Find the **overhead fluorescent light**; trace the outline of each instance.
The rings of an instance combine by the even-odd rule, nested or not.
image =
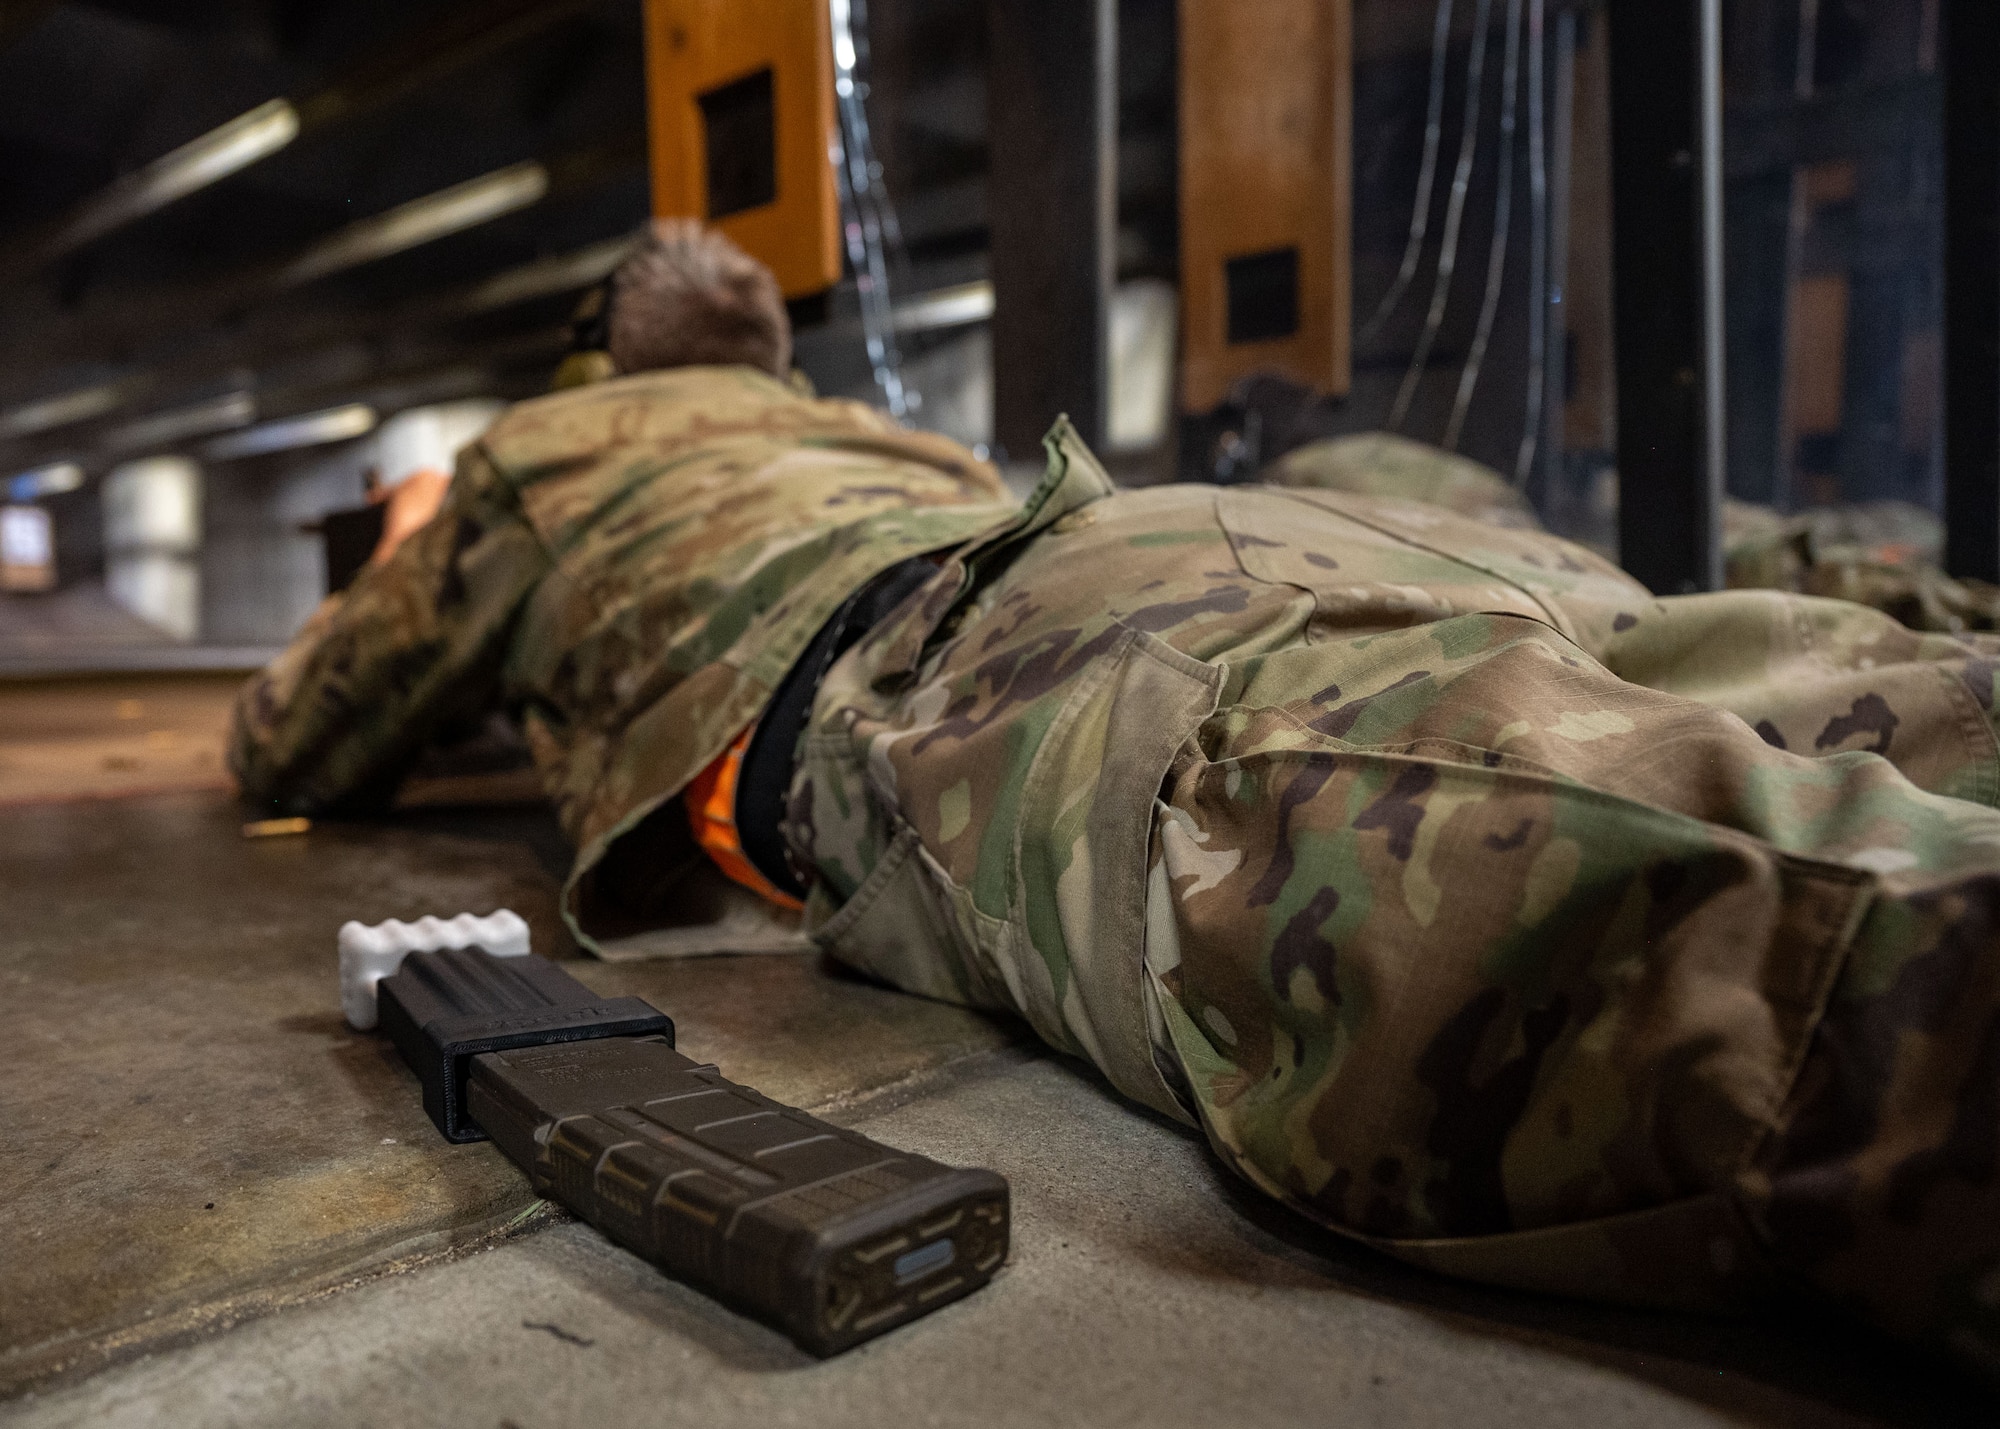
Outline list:
[[[891,315],[898,331],[925,331],[961,326],[989,320],[993,316],[995,304],[993,287],[989,281],[979,280],[932,291],[895,307]]]
[[[131,387],[123,383],[110,383],[76,390],[22,404],[0,414],[0,435],[19,436],[34,434],[91,419],[117,408],[130,396]]]
[[[84,484],[85,472],[76,462],[65,461],[45,465],[16,474],[5,481],[7,499],[17,502],[26,502],[79,489]]]
[[[45,246],[44,257],[73,249],[217,182],[284,148],[299,134],[299,115],[290,101],[281,98],[268,101],[117,180],[78,207]]]
[[[584,289],[608,277],[632,250],[636,241],[630,235],[604,241],[568,254],[549,257],[494,275],[473,287],[455,307],[465,314],[482,313],[540,298]]]
[[[162,412],[120,425],[106,434],[103,444],[113,452],[127,452],[149,447],[169,446],[192,437],[243,427],[256,420],[256,405],[253,395],[245,391],[237,391],[209,400]]]
[[[528,161],[489,173],[352,224],[316,243],[281,268],[273,282],[280,287],[298,286],[463,231],[534,204],[547,193],[550,183],[548,171],[540,162]]]
[[[218,461],[268,454],[346,440],[368,434],[377,424],[377,412],[366,404],[351,404],[308,414],[266,422],[207,443],[203,449],[205,458]]]

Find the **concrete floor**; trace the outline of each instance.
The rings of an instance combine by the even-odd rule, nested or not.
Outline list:
[[[12,1424],[457,1424],[524,1428],[634,1417],[719,1425],[933,1423],[1550,1425],[1991,1425],[1996,1415],[1983,1390],[1861,1331],[1811,1318],[1743,1324],[1614,1311],[1452,1285],[1321,1234],[1234,1184],[1193,1136],[1123,1104],[1094,1077],[1025,1043],[1019,1027],[863,984],[809,956],[570,966],[599,992],[643,995],[675,1015],[684,1048],[763,1090],[912,1150],[1005,1173],[1016,1192],[1015,1255],[992,1287],[936,1315],[825,1365],[671,1280],[540,1202],[491,1146],[444,1146],[418,1108],[414,1082],[382,1041],[349,1034],[336,1014],[332,936],[340,921],[512,906],[530,920],[540,950],[569,957],[553,909],[566,849],[536,805],[416,809],[375,823],[323,823],[302,838],[244,841],[241,809],[221,790],[176,793],[18,802],[0,809],[0,1049],[0,1205],[0,1421]],[[104,685],[0,692],[0,767],[37,728],[34,700],[112,700],[156,700],[157,679],[123,693]]]

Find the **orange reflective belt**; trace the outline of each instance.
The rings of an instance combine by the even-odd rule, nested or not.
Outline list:
[[[774,886],[745,856],[735,816],[736,793],[743,760],[755,729],[754,724],[744,729],[732,744],[696,776],[683,794],[693,837],[720,870],[733,881],[781,907],[795,911],[804,907],[800,900]]]

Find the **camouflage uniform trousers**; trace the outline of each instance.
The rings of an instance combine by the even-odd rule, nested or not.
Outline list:
[[[1392,500],[1327,492],[1175,487],[1112,495],[1068,438],[1018,531],[958,557],[834,668],[820,694],[792,792],[787,837],[819,873],[807,920],[835,956],[917,993],[1019,1012],[1053,1046],[1088,1057],[1127,1095],[1200,1127],[1230,1167],[1307,1216],[1415,1262],[1492,1283],[1667,1307],[1742,1308],[1802,1290],[1833,1298],[1894,1332],[1946,1345],[1991,1372],[2000,1364],[2000,811],[1993,677],[2000,642],[1915,633],[1863,607],[1770,591],[1656,599],[1582,548]]]

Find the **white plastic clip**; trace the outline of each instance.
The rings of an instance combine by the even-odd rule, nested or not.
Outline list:
[[[339,930],[338,941],[342,1008],[348,1024],[356,1030],[372,1030],[377,1024],[377,983],[394,974],[407,954],[477,946],[496,957],[526,956],[530,951],[530,931],[526,921],[510,910],[502,909],[482,918],[468,913],[446,920],[429,915],[409,924],[393,919],[371,927],[351,920]]]

